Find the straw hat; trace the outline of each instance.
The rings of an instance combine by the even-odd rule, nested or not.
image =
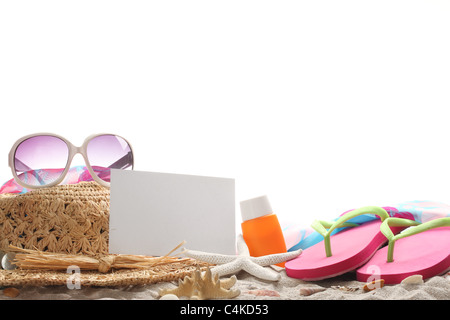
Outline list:
[[[199,266],[206,266],[206,264],[187,258],[166,257],[150,264],[148,257],[128,256],[127,268],[118,270],[117,255],[108,255],[109,212],[110,191],[92,181],[57,186],[30,191],[22,194],[0,194],[0,251],[10,251],[12,246],[17,248],[24,260],[27,254],[35,254],[34,259],[60,259],[57,261],[79,261],[80,258],[98,263],[98,270],[81,271],[80,275],[81,285],[88,286],[109,286],[146,284],[180,279],[194,271]],[[65,285],[71,275],[66,271],[49,264],[42,270],[29,270],[18,264],[20,268],[13,270],[0,270],[0,286],[25,285]],[[138,263],[147,258],[145,267]],[[105,261],[111,261],[110,265],[105,269]]]

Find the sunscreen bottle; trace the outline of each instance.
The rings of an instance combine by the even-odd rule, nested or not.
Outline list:
[[[273,212],[267,196],[262,196],[240,202],[241,213],[243,221],[241,225],[244,239],[248,247],[250,255],[256,257],[270,254],[283,253],[287,252],[285,241],[277,216]],[[285,262],[277,264],[279,267],[284,267]]]

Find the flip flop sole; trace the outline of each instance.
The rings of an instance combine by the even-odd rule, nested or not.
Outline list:
[[[349,228],[336,234],[331,236],[332,257],[326,257],[325,252],[324,242],[322,241],[309,248],[304,250],[300,256],[292,260],[286,262],[285,266],[286,274],[291,277],[309,281],[321,280],[339,275],[356,269],[368,261],[375,253],[387,240],[380,230],[381,220],[374,220],[353,228]],[[400,229],[396,228],[396,231]]]
[[[400,239],[395,242],[393,262],[387,262],[387,246],[380,249],[376,253],[366,264],[357,270],[357,281],[366,282],[370,279],[379,278],[384,280],[386,284],[397,284],[407,277],[413,275],[422,275],[424,279],[445,273],[450,267],[450,227],[441,227],[434,229],[428,230],[410,237]]]

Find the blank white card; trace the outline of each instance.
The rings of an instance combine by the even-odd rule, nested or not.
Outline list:
[[[111,170],[109,252],[113,254],[132,254],[161,256],[169,252],[185,239],[185,247],[189,249],[226,254],[235,254],[235,179],[176,174],[123,170]]]

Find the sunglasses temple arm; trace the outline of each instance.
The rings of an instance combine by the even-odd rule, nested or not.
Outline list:
[[[127,154],[109,166],[107,167],[109,168],[124,169],[130,166],[132,162],[132,152],[128,152]]]
[[[15,169],[23,172],[26,171],[33,171],[33,169],[28,166],[19,159],[17,158],[15,158]]]
[[[38,175],[40,174],[37,174],[37,171],[33,169],[28,166],[18,158],[15,158],[15,169],[20,171],[24,173],[28,173],[34,176],[34,177],[38,182],[39,180],[40,185],[44,185],[46,184],[43,178]]]

